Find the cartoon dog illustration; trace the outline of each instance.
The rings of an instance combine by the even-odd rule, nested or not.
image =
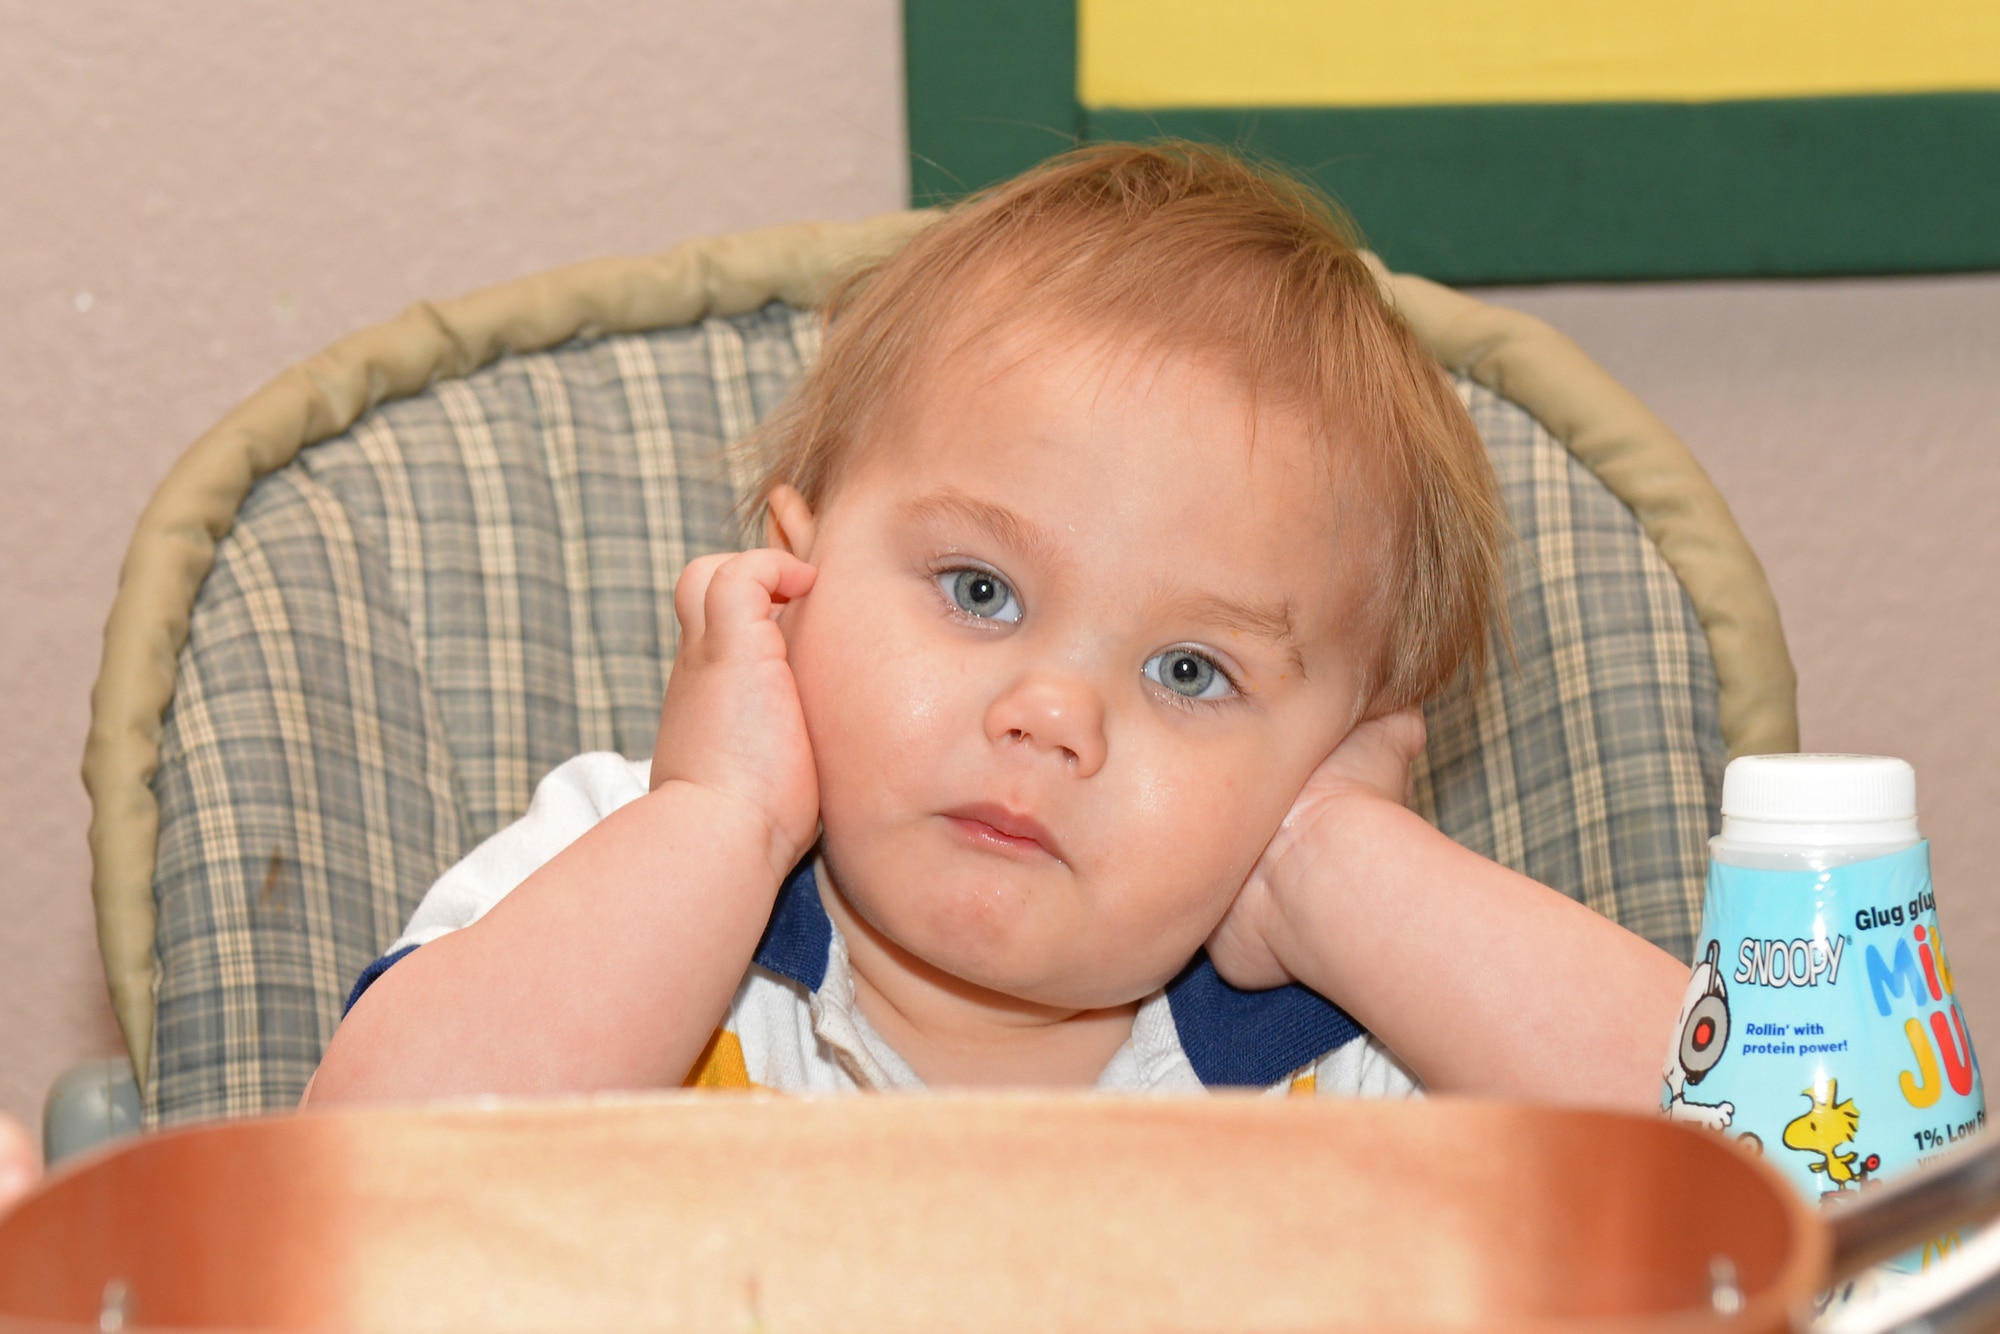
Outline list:
[[[1854,1140],[1861,1116],[1852,1099],[1838,1101],[1837,1080],[1829,1079],[1823,1098],[1814,1088],[1801,1091],[1811,1104],[1807,1111],[1786,1125],[1782,1135],[1783,1143],[1789,1148],[1817,1156],[1819,1160],[1807,1165],[1812,1173],[1822,1173],[1840,1190],[1865,1181],[1880,1164],[1879,1155],[1871,1155],[1857,1167],[1858,1151],[1841,1152],[1839,1146]]]
[[[1698,1084],[1716,1066],[1726,1052],[1730,1028],[1727,993],[1719,965],[1719,941],[1710,940],[1704,957],[1694,967],[1685,993],[1678,1023],[1678,1040],[1666,1061],[1663,1073],[1670,1097],[1665,1113],[1672,1120],[1692,1122],[1720,1131],[1732,1123],[1734,1107],[1727,1101],[1710,1104],[1688,1101],[1685,1089]]]

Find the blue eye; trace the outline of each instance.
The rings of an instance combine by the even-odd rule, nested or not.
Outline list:
[[[1208,657],[1191,649],[1174,648],[1155,655],[1143,665],[1142,672],[1147,678],[1178,696],[1189,699],[1220,699],[1234,693],[1233,685],[1225,673]]]
[[[1008,623],[1021,620],[1022,610],[1013,590],[1007,582],[991,572],[980,568],[962,568],[943,572],[936,576],[936,583],[958,610],[971,617]]]

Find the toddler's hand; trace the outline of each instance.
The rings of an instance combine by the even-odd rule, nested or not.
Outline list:
[[[774,618],[778,605],[806,594],[815,580],[815,569],[783,551],[768,548],[702,557],[689,564],[675,588],[675,607],[682,634],[663,705],[651,772],[652,788],[677,780],[697,785],[740,803],[766,830],[773,867],[781,878],[810,847],[817,833],[818,799],[815,767],[783,635]]]
[[[1410,766],[1423,749],[1426,733],[1421,711],[1413,707],[1359,723],[1312,773],[1207,946],[1220,975],[1234,986],[1251,990],[1279,986],[1294,979],[1294,972],[1284,961],[1294,935],[1286,917],[1286,894],[1338,892],[1344,817],[1360,803],[1383,800],[1406,805],[1410,796]]]

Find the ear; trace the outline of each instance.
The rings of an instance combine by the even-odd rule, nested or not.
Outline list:
[[[800,559],[809,561],[816,531],[816,518],[809,504],[799,491],[788,484],[780,483],[773,487],[766,499],[765,546],[782,550]]]

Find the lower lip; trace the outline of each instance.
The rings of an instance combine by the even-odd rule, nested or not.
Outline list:
[[[957,816],[944,816],[945,820],[958,836],[975,847],[1024,857],[1047,858],[1053,855],[1035,839],[1011,835],[981,821]]]

